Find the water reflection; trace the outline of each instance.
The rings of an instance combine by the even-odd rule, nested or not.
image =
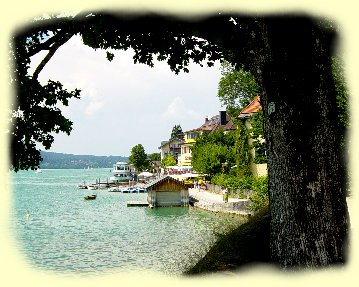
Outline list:
[[[175,217],[187,215],[189,211],[189,207],[158,207],[156,208],[146,208],[145,212],[147,216],[170,217]]]

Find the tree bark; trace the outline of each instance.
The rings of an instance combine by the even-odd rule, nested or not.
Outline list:
[[[347,210],[344,168],[340,148],[340,138],[338,130],[338,113],[330,60],[333,52],[335,35],[327,31],[317,23],[307,18],[283,18],[266,19],[265,24],[267,31],[265,38],[267,42],[267,54],[262,57],[266,59],[261,71],[261,84],[264,90],[261,99],[264,113],[267,136],[267,150],[271,220],[271,259],[284,267],[312,267],[345,262],[349,220]]]
[[[80,32],[85,43],[93,48],[136,49],[135,61],[152,65],[152,54],[160,53],[175,72],[185,68],[190,57],[187,52],[199,44],[199,48],[191,57],[197,62],[203,60],[205,55],[212,61],[222,58],[227,58],[233,63],[239,63],[249,67],[256,76],[262,89],[261,98],[266,129],[267,152],[271,222],[271,246],[272,260],[278,262],[283,266],[304,266],[311,267],[345,262],[346,243],[349,221],[346,203],[345,178],[345,164],[341,161],[340,140],[338,113],[330,60],[333,52],[335,36],[310,19],[303,17],[261,18],[237,16],[235,26],[225,15],[197,23],[180,23],[153,18],[133,18],[121,21],[115,17],[101,16],[82,19]],[[29,59],[21,58],[16,68],[20,76],[26,76]],[[193,40],[199,36],[210,41],[211,45]],[[188,46],[183,46],[179,40],[187,36]],[[18,54],[25,53],[20,49]]]

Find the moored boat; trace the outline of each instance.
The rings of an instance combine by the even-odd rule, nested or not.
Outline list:
[[[87,189],[92,190],[97,190],[98,188],[97,184],[91,184],[87,186]]]
[[[91,194],[93,195],[87,195],[83,198],[86,200],[92,200],[96,199],[97,195],[95,194]]]
[[[112,174],[114,176],[110,177],[110,181],[115,182],[123,182],[133,180],[134,172],[134,170],[133,165],[129,164],[125,162],[117,162],[117,163],[113,165]]]
[[[112,187],[107,190],[110,192],[121,192],[121,188],[120,188],[116,186],[117,187]]]
[[[122,188],[121,191],[123,193],[144,193],[148,191],[144,188],[138,187],[128,187],[126,188]]]
[[[87,189],[87,186],[85,182],[83,183],[85,184],[79,184],[78,187],[80,189]]]

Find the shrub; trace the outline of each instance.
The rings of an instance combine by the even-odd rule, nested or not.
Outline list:
[[[251,211],[256,211],[268,205],[268,177],[266,176],[258,177],[256,178],[252,176],[241,177],[228,175],[224,174],[218,174],[213,176],[211,182],[216,185],[223,186],[231,190],[231,195],[235,197],[241,198],[246,197],[243,191],[246,190],[250,190],[254,193],[249,197],[252,202],[248,207]]]
[[[253,211],[257,211],[264,207],[268,205],[268,179],[267,175],[262,177],[257,177],[253,183],[252,190],[256,191],[255,192],[250,198],[250,199],[253,203],[248,206],[248,209]]]

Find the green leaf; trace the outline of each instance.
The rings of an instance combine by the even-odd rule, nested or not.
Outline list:
[[[113,60],[114,56],[114,54],[110,52],[107,51],[106,54],[106,58],[111,62]]]

